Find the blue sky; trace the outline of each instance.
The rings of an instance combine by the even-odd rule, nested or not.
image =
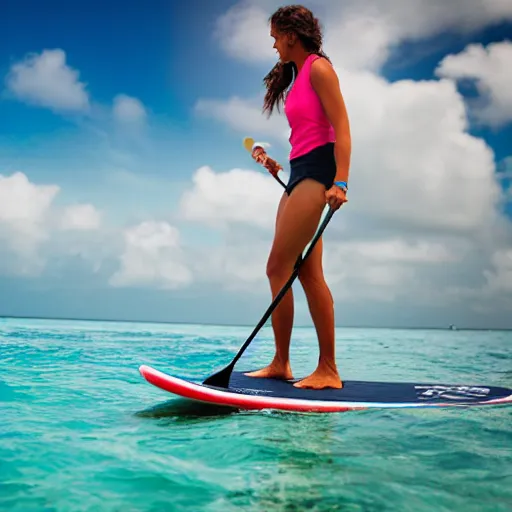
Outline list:
[[[190,1],[185,4],[158,0],[132,7],[116,2],[7,2],[0,29],[0,315],[66,317],[255,324],[270,302],[264,267],[272,236],[273,216],[280,192],[278,185],[251,161],[240,142],[248,134],[270,143],[272,154],[285,164],[288,152],[286,122],[281,116],[267,121],[261,114],[262,78],[275,61],[265,21],[278,3],[271,1]],[[326,236],[325,269],[339,309],[338,325],[410,325],[443,326],[453,322],[472,327],[512,327],[512,208],[510,179],[497,176],[504,172],[511,176],[512,100],[504,86],[511,74],[501,62],[511,62],[512,9],[483,2],[441,5],[440,11],[419,2],[415,8],[386,7],[372,0],[339,4],[315,0],[308,3],[326,25],[326,46],[339,74],[353,126],[352,205],[338,214]],[[297,324],[310,324],[303,295],[297,286]]]

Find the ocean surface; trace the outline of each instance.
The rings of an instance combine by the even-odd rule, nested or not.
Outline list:
[[[0,511],[240,511],[451,511],[512,511],[512,407],[423,410],[380,410],[325,414],[307,414],[272,412],[235,412],[192,404],[151,386],[137,373],[140,364],[199,381],[227,364],[253,328],[242,327],[13,319],[0,318]],[[358,329],[337,330],[337,355],[343,379],[464,383],[512,387],[512,332],[478,331]],[[296,378],[313,371],[318,352],[313,328],[295,328],[291,360]],[[273,344],[270,328],[263,328],[235,369],[251,369],[267,363],[271,357]]]

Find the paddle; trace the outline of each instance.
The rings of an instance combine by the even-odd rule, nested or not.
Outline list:
[[[204,380],[203,384],[216,387],[227,388],[229,384],[230,377],[236,363],[264,324],[292,285],[299,273],[300,266],[308,258],[317,242],[322,235],[332,217],[335,212],[331,207],[321,224],[305,253],[304,257],[299,256],[291,276],[275,298],[261,319],[252,332],[228,366]],[[244,145],[251,153],[254,142],[250,137],[244,140]],[[278,177],[273,175],[285,188],[285,185]]]

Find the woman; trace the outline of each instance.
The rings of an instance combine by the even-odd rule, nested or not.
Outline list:
[[[267,272],[273,297],[277,295],[292,273],[296,261],[316,232],[326,203],[337,210],[346,200],[351,148],[349,123],[337,76],[327,57],[322,51],[322,34],[318,21],[306,7],[293,5],[280,8],[270,18],[271,32],[280,60],[264,79],[267,89],[263,108],[271,115],[274,107],[284,102],[285,112],[291,128],[290,179],[278,208],[274,239],[267,265]],[[320,239],[309,257],[303,264],[299,273],[299,279],[303,287],[319,341],[320,354],[317,369],[294,386],[317,389],[343,387],[335,361],[335,329],[333,299],[324,278],[322,266],[322,243]],[[276,349],[273,360],[266,368],[246,374],[253,377],[264,377],[282,379],[293,379],[289,358],[289,350],[294,314],[293,293],[290,289],[273,313],[272,320]],[[280,166],[264,153],[253,157],[274,174]]]

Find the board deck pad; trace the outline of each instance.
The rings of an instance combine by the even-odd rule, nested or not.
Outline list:
[[[293,386],[293,381],[248,377],[242,372],[233,372],[227,388],[214,387],[169,375],[148,366],[142,365],[139,370],[143,377],[152,384],[174,394],[203,402],[245,409],[274,409],[304,411],[331,412],[373,408],[440,407],[512,404],[512,389],[494,386],[399,382],[344,381],[342,389],[329,389],[317,390],[297,388]]]
[[[241,393],[262,393],[268,396],[277,396],[281,398],[333,401],[402,403],[407,402],[444,402],[448,400],[467,403],[472,403],[491,398],[501,398],[509,395],[511,391],[503,388],[476,386],[461,386],[437,384],[424,384],[385,382],[343,381],[343,389],[330,388],[318,390],[298,388],[293,386],[294,381],[285,381],[273,379],[265,379],[249,377],[242,372],[233,372],[229,384],[229,389],[234,392]]]

